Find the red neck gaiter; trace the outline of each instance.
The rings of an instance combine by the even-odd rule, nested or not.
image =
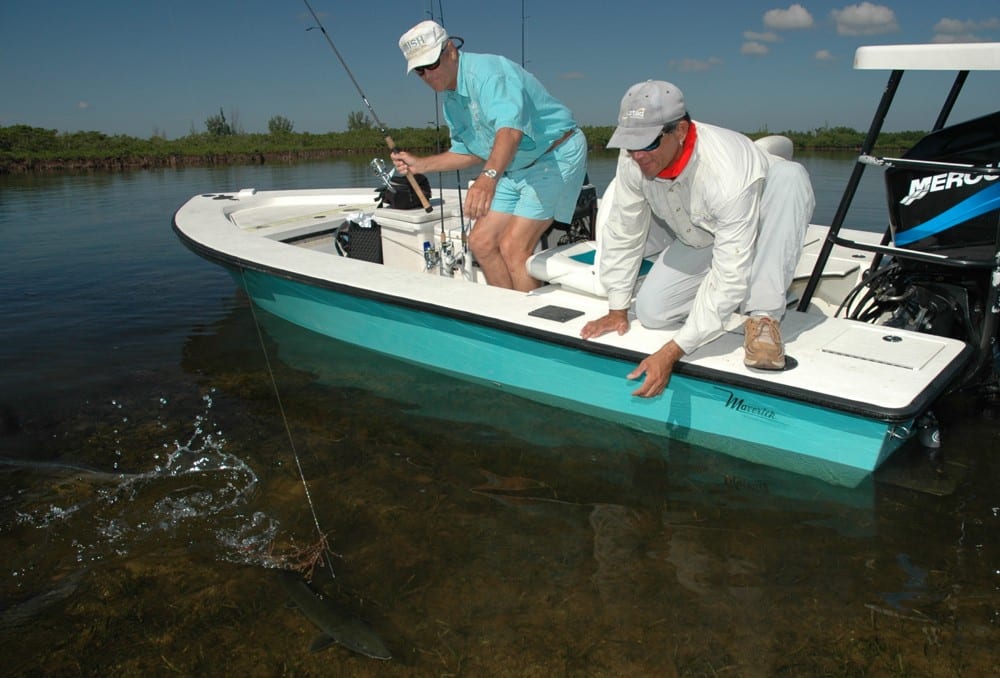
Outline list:
[[[660,178],[673,180],[683,171],[690,159],[695,145],[697,135],[695,123],[692,120],[689,124],[689,130],[685,139],[680,157],[665,168],[657,175]]]

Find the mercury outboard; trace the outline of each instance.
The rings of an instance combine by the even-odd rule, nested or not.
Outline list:
[[[885,172],[892,248],[882,248],[867,276],[842,307],[849,318],[964,340],[978,349],[978,357],[958,386],[982,386],[992,394],[998,394],[998,286],[1000,282],[1000,171],[1000,111],[989,115],[941,129],[924,137],[900,158],[867,158],[868,163],[886,166]]]

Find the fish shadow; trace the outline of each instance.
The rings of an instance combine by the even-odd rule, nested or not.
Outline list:
[[[318,652],[336,644],[354,652],[370,658],[386,661],[392,659],[392,654],[380,635],[375,631],[369,622],[356,612],[355,605],[345,600],[345,596],[329,593],[315,581],[307,583],[300,574],[285,570],[277,570],[277,576],[287,598],[286,607],[297,610],[319,629],[319,633],[309,647],[310,652]]]

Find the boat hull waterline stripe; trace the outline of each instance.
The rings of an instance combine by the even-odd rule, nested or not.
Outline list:
[[[893,435],[897,425],[676,374],[664,396],[653,400],[630,396],[634,384],[624,377],[634,365],[626,361],[602,356],[431,313],[359,297],[247,270],[234,278],[246,284],[247,293],[262,309],[309,330],[448,374],[503,389],[540,402],[618,422],[643,431],[709,447],[746,460],[810,476],[838,485],[853,487],[865,479],[902,441]],[[426,355],[448,356],[445,362],[429,365]]]

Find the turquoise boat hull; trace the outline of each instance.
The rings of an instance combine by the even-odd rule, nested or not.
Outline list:
[[[257,307],[303,328],[431,369],[517,394],[529,399],[719,451],[741,459],[817,478],[835,485],[854,488],[898,448],[913,421],[882,421],[839,410],[676,373],[662,397],[647,399],[631,396],[636,384],[625,377],[635,366],[634,358],[584,350],[481,321],[478,317],[444,314],[414,303],[322,287],[246,268],[233,274]]]

